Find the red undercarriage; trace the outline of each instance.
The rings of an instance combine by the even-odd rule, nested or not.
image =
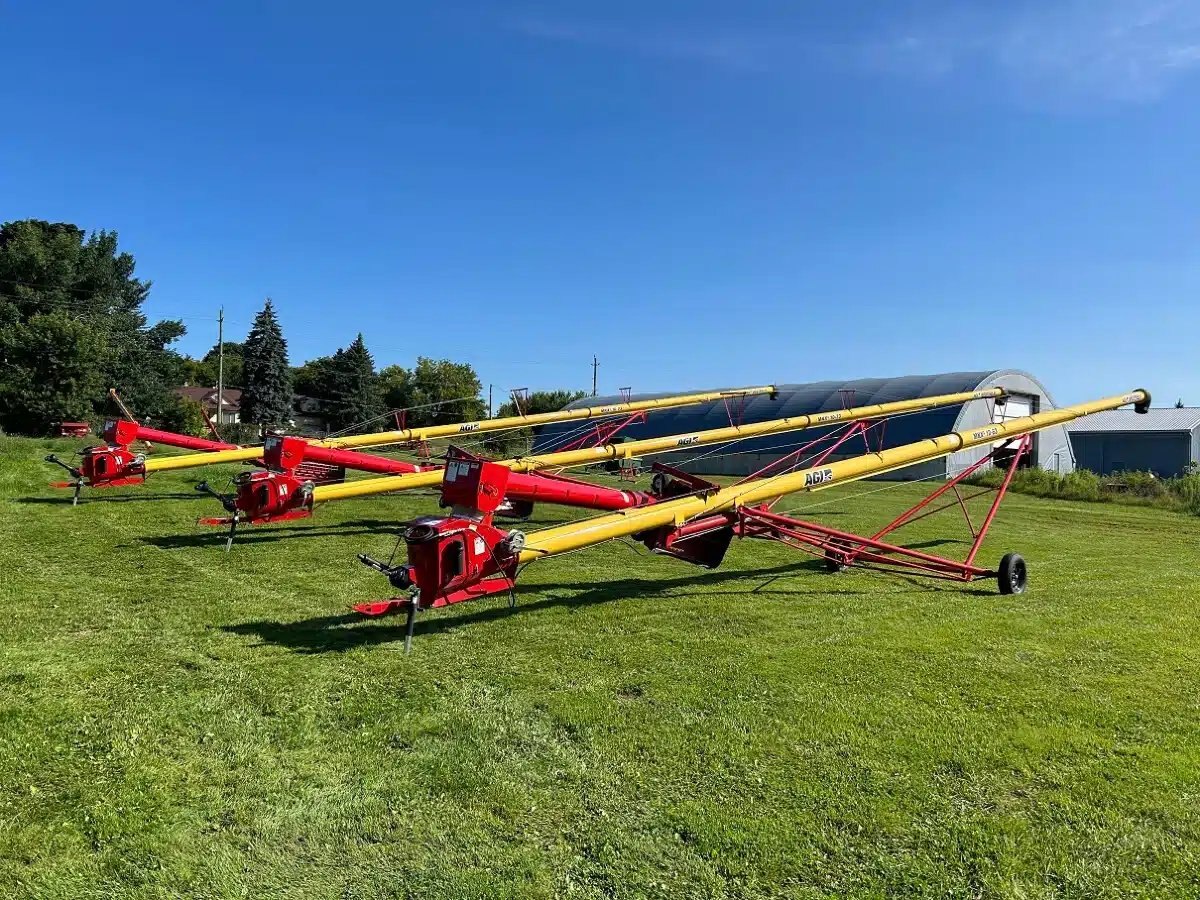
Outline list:
[[[1030,457],[1032,438],[1026,435],[1003,444],[950,479],[871,536],[860,535],[772,511],[770,503],[694,519],[681,525],[635,535],[650,550],[709,568],[719,566],[733,537],[775,541],[821,558],[832,572],[854,566],[901,572],[966,583],[982,578],[1000,578],[1002,592],[1024,589],[1024,562],[1020,562],[1020,584],[1005,585],[1002,571],[977,566],[974,562],[1017,468]],[[409,564],[392,568],[362,556],[363,561],[382,571],[407,594],[353,607],[361,614],[375,616],[407,612],[411,637],[413,614],[504,592],[512,595],[520,546],[512,546],[512,534],[493,527],[493,504],[480,493],[491,479],[490,491],[506,491],[510,474],[501,467],[485,464],[457,485],[445,484],[444,497],[469,514],[423,520],[405,533]],[[955,506],[960,507],[973,541],[963,561],[902,546],[884,538],[912,523]],[[868,433],[881,423],[858,423],[814,441],[749,477],[762,478],[772,472],[819,465],[854,436],[861,436],[869,451]],[[655,468],[668,475],[666,497],[717,490],[717,486],[660,465]],[[963,481],[991,463],[1005,470],[1001,487],[963,490]],[[973,521],[966,503],[992,491],[996,495],[977,526]]]
[[[239,475],[233,498],[222,498],[231,515],[200,518],[200,524],[233,527],[238,523],[261,524],[311,517],[313,508],[312,489],[314,480],[301,467],[313,464],[338,467],[339,481],[347,468],[379,474],[398,475],[443,469],[441,464],[424,465],[358,452],[314,447],[297,438],[272,437],[264,445],[264,462],[268,469]],[[551,473],[526,474],[513,472],[508,479],[505,509],[501,513],[520,518],[527,517],[536,502],[579,507],[604,511],[628,508],[650,502],[651,498],[642,492],[616,489]],[[449,464],[478,458],[452,448]]]
[[[130,449],[135,440],[205,452],[233,449],[235,445],[158,430],[127,420],[110,420],[105,423],[103,434],[106,444],[86,448],[81,452],[79,466],[73,466],[52,455],[46,457],[46,461],[57,464],[71,473],[73,480],[50,483],[52,487],[74,489],[77,503],[82,486],[98,488],[115,487],[145,482],[144,456]]]

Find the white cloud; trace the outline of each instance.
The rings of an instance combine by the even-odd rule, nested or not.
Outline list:
[[[959,77],[968,72],[990,72],[1021,98],[1053,104],[1080,101],[1134,102],[1152,100],[1200,66],[1200,0],[1025,0],[992,5],[955,3],[832,43],[814,39],[799,30],[699,30],[694,28],[586,23],[534,18],[511,21],[510,28],[537,39],[578,44],[648,57],[710,65],[743,72],[790,72],[813,65],[931,81]]]
[[[857,46],[856,60],[867,68],[913,76],[950,76],[972,66],[991,70],[1026,97],[1041,96],[1048,100],[1080,100],[1139,101],[1157,98],[1176,81],[1200,65],[1200,3],[1193,0],[1087,0],[1064,0],[940,17],[930,16],[895,26],[883,36]]]
[[[646,30],[599,23],[568,22],[538,18],[524,18],[509,23],[512,29],[532,38],[586,45],[656,58],[705,63],[738,70],[761,71],[768,67],[761,38],[754,35],[688,33],[682,30]]]

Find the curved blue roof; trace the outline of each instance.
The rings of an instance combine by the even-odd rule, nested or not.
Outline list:
[[[731,411],[735,421],[748,423],[836,410],[843,408],[976,390],[1004,370],[990,370],[843,381],[825,381],[802,384],[781,384],[776,398],[761,396],[683,407],[649,414],[646,421],[622,429],[621,436],[627,440],[685,433],[728,426]],[[887,421],[884,436],[884,447],[892,447],[952,431],[962,407],[957,405],[892,418]],[[738,442],[737,451],[783,453],[827,433],[832,429],[809,429],[804,431],[761,437]],[[545,452],[561,446],[567,433],[579,429],[579,423],[557,423],[543,427],[535,437],[534,452]],[[574,403],[570,407],[592,406],[621,401],[620,397],[588,397]],[[632,399],[649,399],[672,395],[664,393],[633,395]]]

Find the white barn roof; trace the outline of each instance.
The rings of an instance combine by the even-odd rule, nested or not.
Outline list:
[[[1152,408],[1144,414],[1138,414],[1130,409],[1121,409],[1104,411],[1067,424],[1067,430],[1072,433],[1123,432],[1191,432],[1200,426],[1200,407],[1181,408]]]

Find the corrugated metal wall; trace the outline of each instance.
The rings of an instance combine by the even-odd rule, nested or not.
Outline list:
[[[1196,458],[1200,448],[1195,445],[1200,430],[1192,434],[1185,432],[1078,432],[1071,434],[1079,467],[1105,475],[1120,471],[1150,471],[1161,477],[1174,477],[1180,475],[1191,460]]]

